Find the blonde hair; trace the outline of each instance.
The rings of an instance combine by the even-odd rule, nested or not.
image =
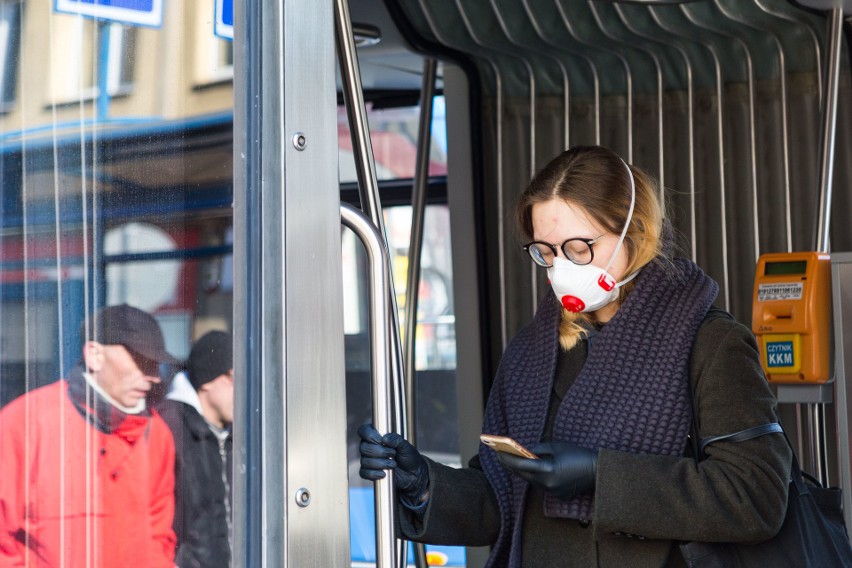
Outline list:
[[[535,204],[560,199],[582,208],[589,217],[610,233],[620,234],[626,222],[631,200],[630,181],[623,161],[611,150],[598,146],[577,146],[563,152],[536,174],[520,197],[516,209],[516,223],[519,230],[528,241],[533,239],[532,209]],[[629,166],[634,178],[636,196],[632,219],[625,236],[624,244],[628,257],[626,276],[638,270],[659,256],[661,251],[663,211],[657,196],[657,184],[648,174],[634,166]],[[575,346],[594,319],[591,314],[570,312],[563,309],[559,332],[561,346],[566,351]],[[634,281],[620,288],[619,303],[634,288]]]

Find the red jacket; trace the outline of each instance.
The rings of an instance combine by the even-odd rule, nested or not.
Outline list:
[[[72,567],[115,568],[133,566],[162,568],[174,566],[175,537],[172,528],[174,509],[174,444],[168,428],[155,412],[151,416],[127,415],[108,433],[89,425],[68,397],[68,381],[62,380],[19,397],[0,412],[0,568],[25,566],[34,568],[68,566]]]

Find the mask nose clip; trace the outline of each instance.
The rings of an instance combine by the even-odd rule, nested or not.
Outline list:
[[[566,310],[570,312],[577,313],[582,312],[585,308],[585,303],[579,298],[575,296],[569,295],[564,295],[561,299],[561,303]]]

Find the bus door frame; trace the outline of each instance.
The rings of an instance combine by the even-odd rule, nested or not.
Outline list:
[[[337,567],[350,566],[344,352],[335,68],[334,17],[331,3],[274,0],[235,3],[234,222],[235,288],[234,292],[235,390],[234,566],[309,566]]]

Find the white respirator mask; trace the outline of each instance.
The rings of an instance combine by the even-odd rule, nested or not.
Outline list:
[[[555,257],[547,271],[550,284],[562,306],[570,312],[593,312],[618,299],[619,289],[638,275],[638,270],[619,282],[608,272],[620,249],[631,221],[635,203],[635,183],[631,169],[621,160],[628,172],[631,191],[631,203],[626,221],[618,242],[605,268],[600,268],[591,264],[579,265],[565,258]]]

